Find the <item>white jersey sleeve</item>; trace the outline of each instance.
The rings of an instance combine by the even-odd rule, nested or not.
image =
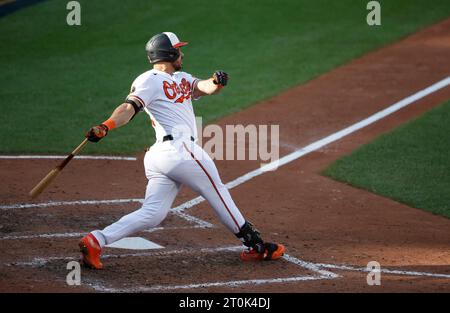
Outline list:
[[[132,84],[130,92],[126,99],[136,102],[141,104],[143,108],[149,105],[153,101],[156,94],[156,87],[154,83],[149,79],[149,75],[145,73],[135,79],[135,80]]]

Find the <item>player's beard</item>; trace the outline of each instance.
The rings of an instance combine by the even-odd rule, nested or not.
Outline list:
[[[180,71],[182,69],[182,65],[181,61],[180,61],[176,60],[178,61],[172,63],[173,68],[174,66],[175,71]]]

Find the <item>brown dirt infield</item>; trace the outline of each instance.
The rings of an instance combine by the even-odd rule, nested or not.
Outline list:
[[[189,228],[190,223],[176,215],[171,215],[161,224],[167,229],[138,235],[164,246],[164,251],[117,258],[119,254],[135,252],[106,248],[105,253],[113,256],[104,260],[106,267],[103,271],[82,270],[82,286],[72,287],[65,284],[67,260],[78,255],[77,244],[79,237],[6,239],[5,236],[18,236],[61,233],[81,233],[110,224],[126,213],[138,208],[139,203],[82,205],[63,205],[41,208],[2,209],[0,220],[0,292],[91,292],[96,290],[219,292],[419,292],[450,291],[450,279],[423,275],[418,276],[383,273],[381,286],[367,286],[366,273],[340,269],[326,269],[340,276],[335,278],[231,286],[209,286],[192,289],[158,289],[153,287],[260,279],[299,277],[317,277],[318,273],[284,260],[254,264],[240,263],[237,251],[200,251],[200,249],[239,245],[236,239],[221,225],[207,204],[203,202],[185,212],[213,224],[214,228]],[[450,274],[450,220],[421,211],[371,193],[334,181],[319,174],[328,164],[367,142],[450,98],[450,88],[446,87],[359,131],[275,170],[257,177],[231,190],[234,199],[243,212],[262,232],[265,238],[286,244],[288,255],[307,262],[364,267],[371,260],[379,261],[383,269],[441,274]],[[400,41],[351,62],[309,82],[219,121],[219,125],[236,124],[280,124],[281,156],[344,128],[448,76],[450,72],[450,20],[446,20]],[[36,202],[142,198],[146,183],[140,153],[137,161],[74,160]],[[51,160],[0,160],[2,179],[0,190],[0,205],[31,203],[26,193],[59,161]],[[228,182],[258,167],[260,161],[216,161],[223,181]],[[180,204],[195,197],[191,191],[183,188],[174,205]],[[175,250],[184,250],[180,253],[164,254]],[[39,258],[54,258],[39,262]]]

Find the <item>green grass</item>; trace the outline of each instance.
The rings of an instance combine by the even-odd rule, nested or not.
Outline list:
[[[106,119],[127,94],[134,78],[149,68],[143,47],[151,35],[163,31],[173,31],[191,44],[185,48],[185,70],[203,78],[209,77],[215,69],[224,69],[231,75],[230,85],[219,96],[205,98],[195,104],[197,115],[203,116],[205,122],[210,122],[276,94],[290,87],[309,80],[369,51],[396,40],[450,15],[448,0],[434,0],[432,5],[426,0],[408,0],[382,1],[382,27],[369,27],[366,23],[366,1],[353,0],[335,1],[312,0],[306,1],[293,0],[191,1],[106,0],[102,1],[82,0],[81,26],[67,26],[66,21],[66,1],[48,0],[0,19],[0,103],[2,111],[0,125],[0,153],[68,153],[78,144],[89,127]],[[111,133],[106,140],[86,148],[83,153],[130,154],[152,144],[154,135],[145,113],[139,115],[132,123]]]
[[[325,175],[357,187],[365,189],[417,208],[450,218],[450,101],[430,111],[419,118],[397,128],[393,131],[378,138],[372,142],[361,147],[351,154],[337,161],[324,171]]]

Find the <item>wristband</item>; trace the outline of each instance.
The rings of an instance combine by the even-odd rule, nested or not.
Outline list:
[[[109,129],[107,130],[111,130],[115,128],[116,126],[116,124],[114,120],[110,118],[110,119],[107,120],[102,123],[104,125]]]

